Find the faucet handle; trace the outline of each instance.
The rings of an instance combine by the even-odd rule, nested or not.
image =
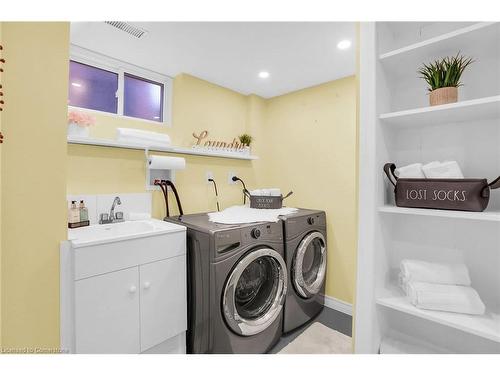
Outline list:
[[[102,213],[101,212],[100,217],[99,223],[101,224],[108,223],[110,222],[109,215],[108,213]]]
[[[122,212],[116,212],[115,215],[115,220],[122,221],[124,220],[124,213]]]

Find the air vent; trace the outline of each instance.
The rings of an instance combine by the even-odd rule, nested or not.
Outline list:
[[[133,25],[126,22],[116,21],[105,21],[105,23],[116,28],[129,34],[137,38],[140,38],[144,36],[147,32],[147,31],[141,28],[134,26]]]

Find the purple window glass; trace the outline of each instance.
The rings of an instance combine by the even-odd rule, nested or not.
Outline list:
[[[116,93],[118,89],[118,74],[70,60],[69,91],[68,105],[112,113],[117,113],[117,100]]]
[[[126,73],[124,77],[124,115],[153,121],[162,122],[163,120],[163,105],[164,85],[156,82],[134,76]]]

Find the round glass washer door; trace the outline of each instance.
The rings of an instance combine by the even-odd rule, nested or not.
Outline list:
[[[283,307],[286,295],[287,285],[287,275],[285,261],[279,253],[270,248],[258,248],[246,254],[237,264],[229,276],[224,289],[222,301],[222,307],[225,319],[229,327],[236,333],[243,336],[250,336],[260,333],[270,326],[278,317]]]
[[[324,236],[319,232],[312,232],[305,236],[300,243],[295,253],[293,261],[292,275],[294,287],[299,295],[304,298],[309,298],[319,293],[324,282],[326,271],[326,241]]]

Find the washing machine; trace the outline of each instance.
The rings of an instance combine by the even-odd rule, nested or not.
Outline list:
[[[281,217],[284,234],[285,257],[288,274],[288,286],[284,309],[283,324],[283,332],[287,333],[294,330],[310,321],[322,311],[324,304],[324,299],[327,257],[327,249],[326,216],[324,211],[300,209],[298,212]]]
[[[225,225],[209,222],[207,213],[168,218],[167,220],[187,227],[188,301],[187,353],[264,353],[270,350],[281,337],[282,331],[283,310],[288,284],[288,280],[284,256],[283,227],[281,222],[234,225]]]

